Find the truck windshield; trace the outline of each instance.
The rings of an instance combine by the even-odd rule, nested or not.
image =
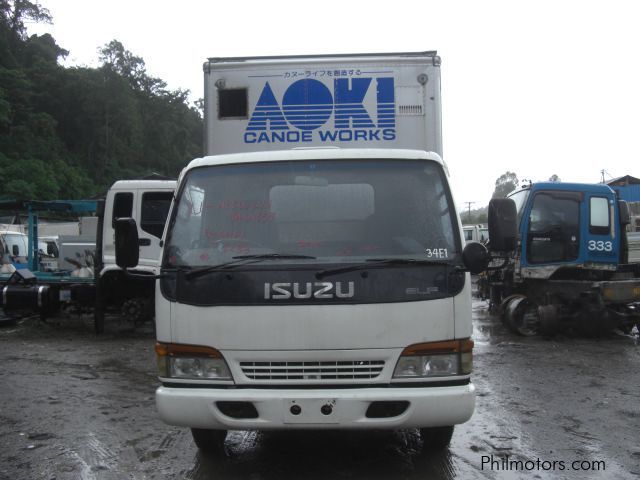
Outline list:
[[[517,212],[518,222],[521,220],[525,204],[528,197],[530,190],[526,189],[522,190],[512,194],[507,198],[511,198],[515,203]]]
[[[292,161],[199,167],[188,172],[174,208],[167,238],[164,261],[164,267],[199,267],[222,264],[247,255],[269,258],[269,267],[279,264],[334,264],[362,262],[372,258],[405,258],[440,261],[459,261],[460,248],[451,198],[441,166],[435,162],[424,160],[324,160],[320,161]],[[257,262],[246,263],[255,266]]]

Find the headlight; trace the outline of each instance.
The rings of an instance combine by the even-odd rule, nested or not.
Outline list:
[[[169,376],[176,378],[213,379],[220,379],[229,380],[231,377],[224,360],[213,358],[205,358],[173,357],[169,357]]]
[[[469,340],[425,343],[415,345],[405,348],[395,367],[393,377],[402,379],[462,375],[470,374],[472,369],[472,355],[473,341]]]
[[[156,348],[159,377],[189,379],[218,380],[232,380],[232,376],[224,359],[219,351],[213,348],[198,346],[156,343]]]
[[[457,354],[449,355],[420,356],[408,357],[401,357],[396,366],[394,373],[394,377],[423,377],[449,375],[454,375],[458,374],[459,368],[459,360]]]

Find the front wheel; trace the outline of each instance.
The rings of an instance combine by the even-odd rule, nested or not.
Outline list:
[[[224,453],[224,443],[227,432],[226,430],[203,429],[193,428],[191,430],[194,442],[200,451],[207,453],[214,454]]]
[[[450,443],[454,430],[454,426],[443,426],[441,427],[433,427],[420,429],[421,436],[423,441],[423,450],[438,450],[446,448]]]

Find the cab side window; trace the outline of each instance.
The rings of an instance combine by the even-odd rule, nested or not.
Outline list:
[[[569,261],[576,259],[579,252],[579,223],[580,199],[576,196],[544,192],[536,194],[529,218],[529,230],[527,238],[527,258],[530,263],[549,263]]]
[[[590,217],[589,230],[591,234],[599,234],[601,235],[609,233],[610,229],[610,219],[609,204],[607,198],[603,197],[590,197]]]
[[[172,192],[147,192],[142,195],[142,200],[140,226],[142,230],[158,238],[161,238],[170,207],[173,194]]]

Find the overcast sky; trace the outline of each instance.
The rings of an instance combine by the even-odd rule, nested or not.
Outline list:
[[[61,47],[71,51],[64,65],[98,66],[98,48],[117,38],[128,50],[144,59],[149,73],[166,81],[171,89],[190,89],[193,99],[203,97],[202,63],[209,57],[438,50],[442,60],[444,158],[449,165],[456,203],[475,202],[473,208],[488,204],[497,178],[509,169],[521,179],[546,180],[555,173],[564,181],[599,182],[604,169],[606,179],[628,174],[640,177],[639,149],[640,105],[640,8],[632,1],[457,1],[402,1],[382,2],[351,0],[294,1],[102,0],[40,0],[53,16],[53,25],[29,25],[29,33],[51,33]]]

